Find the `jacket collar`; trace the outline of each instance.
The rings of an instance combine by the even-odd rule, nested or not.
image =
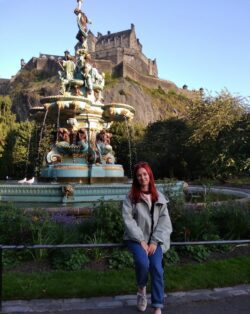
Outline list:
[[[161,193],[162,192],[157,191],[158,193],[158,197],[159,195],[157,202],[155,203],[162,204],[163,205],[168,203],[169,201],[170,200]]]

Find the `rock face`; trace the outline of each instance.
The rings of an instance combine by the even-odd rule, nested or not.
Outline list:
[[[153,100],[151,96],[144,91],[142,87],[134,82],[121,78],[116,85],[111,88],[107,87],[105,90],[104,95],[105,103],[119,102],[128,104],[134,107],[136,112],[135,114],[134,121],[140,122],[143,124],[147,124],[153,122],[162,118],[160,111],[155,111],[153,107]]]
[[[174,117],[185,114],[188,98],[178,99],[178,94],[173,94],[177,96],[175,100],[168,99],[168,94],[160,95],[162,94],[157,95],[157,89],[151,90],[136,82],[123,78],[121,78],[116,80],[112,86],[107,85],[104,91],[104,104],[115,103],[124,103],[133,106],[136,111],[134,121],[146,125],[153,122],[171,117]],[[13,103],[12,107],[13,111],[17,116],[17,121],[25,121],[29,116],[29,112],[32,107],[37,107],[41,106],[40,101],[41,97],[53,95],[57,95],[59,89],[60,83],[59,80],[49,86],[48,82],[44,82],[44,86],[40,83],[38,84],[34,83],[29,87],[23,88],[16,90],[14,85],[11,87],[12,103]]]
[[[144,75],[140,81],[140,76],[130,75],[128,70],[125,77],[106,79],[106,83],[103,95],[105,104],[114,103],[124,103],[133,106],[136,111],[134,121],[146,125],[153,122],[171,117],[181,116],[185,115],[186,108],[190,100],[195,94],[178,88],[173,83],[166,81],[154,79],[153,84],[148,76],[149,83]],[[55,71],[41,70],[31,67],[29,70],[25,69],[21,70],[10,82],[10,95],[12,99],[12,107],[13,111],[17,116],[17,121],[25,121],[29,116],[29,112],[32,107],[41,107],[40,100],[44,96],[58,95],[60,87],[60,81],[57,75],[55,75]]]
[[[112,87],[106,86],[104,94],[105,104],[115,102],[119,102],[128,104],[134,107],[135,111],[134,121],[141,123],[145,125],[152,123],[158,120],[162,120],[170,117],[174,117],[184,115],[186,111],[186,108],[190,99],[184,96],[180,96],[174,91],[170,91],[170,94],[166,93],[161,89],[150,89],[134,81],[128,80],[130,79],[120,78]]]
[[[49,72],[39,71],[35,69],[29,70],[21,70],[10,82],[10,95],[12,99],[12,110],[16,115],[18,121],[23,121],[28,119],[31,108],[41,106],[40,101],[41,97],[53,95],[58,94],[59,87],[60,83],[58,78],[53,74],[55,73],[50,74]]]

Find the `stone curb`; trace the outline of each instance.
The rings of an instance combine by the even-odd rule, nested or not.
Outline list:
[[[56,300],[52,299],[38,299],[26,301],[22,300],[10,301],[4,301],[3,306],[2,313],[11,313],[20,314],[32,312],[35,313],[51,312],[55,313],[55,311],[59,313],[63,311],[71,311],[95,309],[114,308],[119,308],[136,305],[136,295],[120,295],[122,296],[107,297],[89,298],[77,299],[79,298],[71,299],[60,299]],[[166,300],[167,304],[181,304],[185,303],[210,300],[215,300],[243,295],[250,295],[250,285],[240,285],[232,287],[197,290],[182,292],[177,292],[166,294]],[[150,295],[148,295],[148,299],[150,299]]]

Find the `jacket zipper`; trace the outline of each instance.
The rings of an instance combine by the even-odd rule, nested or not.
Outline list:
[[[149,245],[153,234],[154,222],[154,203],[152,203],[151,210],[150,209],[151,221],[151,230],[148,242]]]

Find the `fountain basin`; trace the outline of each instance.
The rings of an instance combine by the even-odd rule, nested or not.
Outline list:
[[[124,175],[124,170],[122,165],[116,164],[98,164],[90,165],[79,163],[60,163],[49,165],[43,168],[41,172],[41,180],[50,182],[54,180],[58,182],[66,182],[89,183],[100,183],[105,182],[109,183],[116,182],[123,182],[128,179]]]
[[[135,111],[135,109],[131,106],[126,104],[120,103],[112,103],[110,104],[104,105],[103,110],[103,118],[106,119],[104,120],[109,122],[114,121],[124,121],[125,119],[130,120],[134,117]]]
[[[206,188],[202,186],[188,186],[188,188],[186,188],[186,192],[189,193],[195,193],[200,192],[209,194],[210,193],[215,193],[223,195],[230,195],[234,197],[234,199],[222,200],[212,201],[208,201],[210,205],[220,205],[225,204],[229,202],[238,202],[243,203],[250,202],[250,191],[237,188],[229,187],[221,187],[217,186]],[[204,202],[193,202],[195,203],[190,202],[186,203],[185,206],[187,208],[202,208],[206,206],[207,202],[202,201]]]
[[[56,183],[46,184],[38,183],[30,185],[12,184],[4,184],[0,185],[0,202],[6,202],[19,203],[19,208],[21,203],[32,203],[40,203],[40,207],[44,207],[43,203],[71,204],[80,203],[85,206],[93,207],[101,201],[123,201],[126,195],[131,188],[131,184],[98,184],[92,185],[70,184],[62,184]],[[183,182],[181,181],[169,184],[169,190],[177,195],[183,193]],[[168,184],[157,184],[157,189],[163,192],[165,191]]]

